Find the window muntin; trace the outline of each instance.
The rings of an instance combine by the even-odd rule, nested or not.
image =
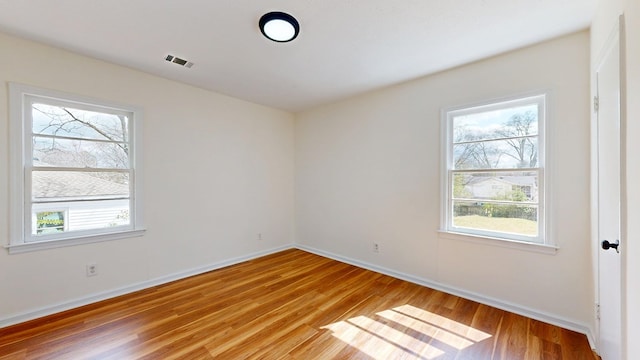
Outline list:
[[[447,168],[445,181],[447,185],[444,223],[445,231],[527,242],[544,243],[544,136],[545,96],[541,95],[467,108],[447,111],[445,118],[446,124]]]
[[[139,157],[134,140],[139,138],[140,111],[120,106],[114,106],[95,100],[10,83],[12,143],[12,167],[14,175],[12,179],[12,225],[10,249],[16,246],[18,252],[30,249],[57,247],[54,242],[60,246],[118,238],[141,235],[143,230],[139,202],[136,167]],[[24,214],[20,219],[17,214]]]

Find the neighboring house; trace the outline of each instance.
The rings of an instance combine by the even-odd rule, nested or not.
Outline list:
[[[35,173],[33,177],[33,200],[42,200],[47,202],[34,203],[32,214],[32,228],[33,234],[42,234],[66,231],[72,231],[98,228],[107,224],[111,226],[125,225],[129,223],[129,189],[128,185],[100,178],[87,173],[79,172],[57,172],[41,171]],[[39,166],[46,166],[46,164],[37,164],[33,164]]]
[[[471,198],[478,199],[497,199],[509,196],[515,192],[521,191],[528,200],[537,200],[538,192],[537,183],[535,177],[529,176],[509,176],[487,177],[473,176],[465,185],[465,189],[469,194]]]

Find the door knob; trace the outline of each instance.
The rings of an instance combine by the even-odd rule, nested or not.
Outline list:
[[[618,254],[619,252],[619,248],[618,250],[619,244],[619,240],[617,240],[613,243],[611,243],[607,240],[603,240],[602,243],[602,249],[607,250],[611,248],[615,249]]]

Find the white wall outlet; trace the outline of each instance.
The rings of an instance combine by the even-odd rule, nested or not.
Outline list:
[[[257,238],[258,241],[262,241],[263,240],[262,233],[258,233]]]
[[[86,276],[89,277],[98,275],[98,267],[96,263],[86,264]]]
[[[380,247],[379,243],[375,242],[373,244],[373,252],[375,253],[379,253],[380,251]]]

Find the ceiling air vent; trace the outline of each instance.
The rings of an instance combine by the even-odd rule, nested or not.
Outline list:
[[[172,55],[167,55],[165,59],[166,61],[174,63],[187,68],[191,68],[193,65],[193,63],[188,61],[181,58],[176,57]]]

